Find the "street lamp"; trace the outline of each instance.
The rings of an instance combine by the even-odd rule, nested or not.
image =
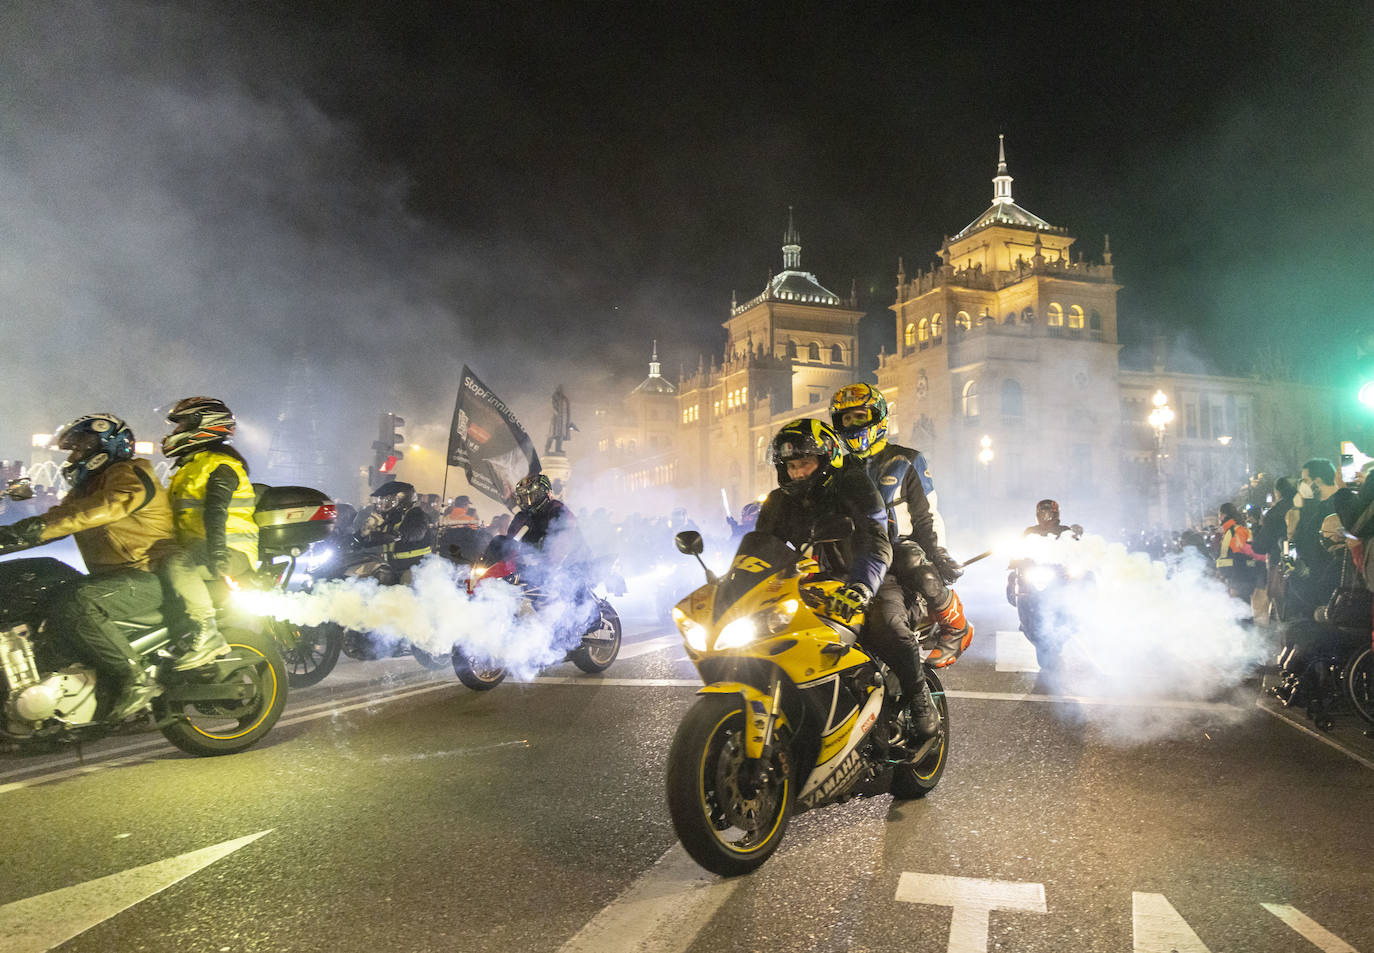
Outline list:
[[[986,473],[995,455],[992,449],[992,438],[988,435],[983,435],[980,441],[980,450],[977,456],[978,459],[983,465]]]
[[[1174,420],[1174,413],[1168,405],[1167,397],[1161,388],[1153,395],[1152,402],[1154,406],[1148,417],[1148,421],[1155,432],[1156,473],[1159,490],[1161,525],[1166,524],[1168,519],[1168,500],[1164,464],[1165,456],[1165,434],[1168,424]]]

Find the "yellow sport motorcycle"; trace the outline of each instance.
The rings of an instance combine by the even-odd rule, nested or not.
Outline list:
[[[843,583],[821,577],[813,548],[849,536],[853,524],[845,517],[838,526],[822,527],[800,552],[775,536],[759,532],[746,533],[728,572],[720,579],[706,569],[707,584],[680,601],[672,614],[684,637],[688,655],[706,684],[677,730],[667,761],[667,801],[675,830],[686,851],[705,869],[725,877],[747,873],[761,866],[777,849],[792,814],[856,797],[890,793],[901,799],[922,797],[937,785],[948,757],[949,723],[944,689],[934,669],[925,670],[942,724],[937,735],[917,744],[906,712],[897,705],[898,681],[885,665],[855,644],[862,616],[845,625],[825,615],[829,597]],[[677,549],[700,560],[702,538],[692,531],[677,534]]]

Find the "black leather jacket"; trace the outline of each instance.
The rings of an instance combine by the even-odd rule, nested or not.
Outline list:
[[[876,592],[892,560],[892,545],[887,532],[886,508],[882,497],[862,467],[844,467],[833,471],[805,496],[789,494],[780,489],[772,491],[762,505],[755,529],[778,537],[797,547],[807,543],[817,522],[829,516],[848,516],[854,521],[854,531],[849,539],[824,546],[818,556],[824,570],[845,579],[846,584],[861,583],[871,592]]]

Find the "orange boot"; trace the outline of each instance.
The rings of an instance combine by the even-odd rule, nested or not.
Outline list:
[[[948,601],[942,606],[934,609],[933,614],[937,622],[938,630],[938,640],[936,645],[926,659],[933,667],[942,668],[953,664],[970,645],[974,635],[974,628],[965,615],[962,603],[957,594],[951,588]]]

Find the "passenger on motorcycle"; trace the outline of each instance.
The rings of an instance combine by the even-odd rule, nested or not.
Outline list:
[[[258,528],[254,519],[256,495],[245,459],[230,445],[237,423],[229,408],[219,399],[201,396],[179,400],[165,418],[175,429],[162,440],[162,453],[177,462],[169,484],[178,542],[183,551],[166,560],[161,572],[182,601],[195,631],[188,651],[174,666],[179,670],[193,669],[230,650],[216,629],[215,601],[205,583],[206,579],[220,583],[255,572],[258,564]]]
[[[373,511],[357,535],[360,546],[379,549],[384,562],[399,573],[409,569],[433,551],[433,527],[418,503],[413,485],[406,482],[393,480],[378,487],[371,495],[374,501]]]
[[[843,387],[833,396],[830,407],[833,425],[853,460],[845,465],[863,467],[882,495],[886,507],[889,537],[893,540],[894,558],[888,592],[878,594],[882,628],[891,630],[889,638],[916,648],[916,637],[907,618],[906,606],[916,605],[919,595],[936,623],[938,639],[927,660],[935,667],[951,666],[970,645],[975,632],[956,593],[947,587],[962,575],[962,569],[939,542],[942,525],[929,499],[934,487],[923,453],[888,441],[888,404],[882,392],[863,382]],[[913,677],[909,687],[917,687]]]
[[[855,527],[849,539],[822,546],[817,556],[824,571],[845,581],[832,598],[827,612],[838,621],[848,622],[880,592],[892,559],[884,500],[863,468],[843,466],[839,438],[827,424],[813,419],[799,419],[786,424],[773,438],[770,455],[780,484],[763,502],[755,530],[776,536],[798,547],[808,542],[815,527],[828,517],[850,517]],[[885,610],[882,605],[868,616],[861,638],[865,645],[890,666],[901,681],[906,703],[921,733],[926,738],[938,731],[938,723],[913,642],[903,644],[882,621]]]
[[[143,665],[116,623],[156,612],[163,603],[163,589],[155,570],[163,559],[176,550],[170,501],[147,460],[133,459],[134,437],[126,422],[112,414],[98,413],[75,418],[56,434],[53,445],[70,453],[61,470],[71,489],[61,502],[44,513],[0,529],[0,546],[35,545],[72,534],[89,574],[59,592],[48,609],[49,632],[77,657],[87,662],[120,691],[106,717],[115,724],[144,708],[163,691]]]

